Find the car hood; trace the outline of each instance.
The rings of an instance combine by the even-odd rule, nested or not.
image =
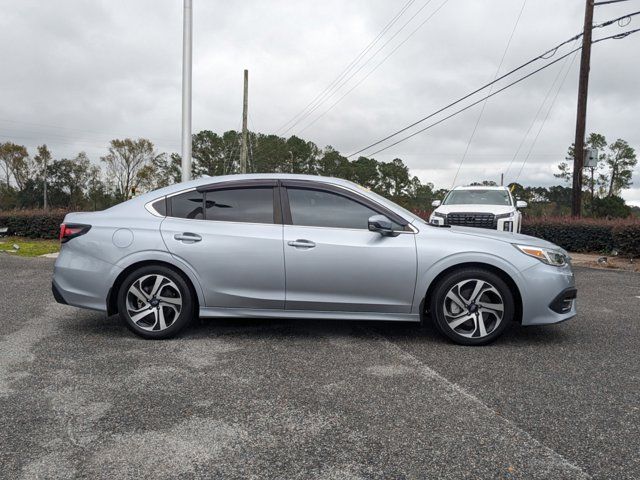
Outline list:
[[[539,238],[521,234],[480,228],[464,227],[452,226],[448,229],[454,234],[465,235],[499,241],[507,243],[558,249],[566,253],[562,248],[548,241]],[[442,227],[432,227],[435,228],[444,228]]]
[[[435,209],[435,212],[443,214],[466,212],[479,213],[492,213],[497,215],[502,214],[509,213],[515,210],[514,206],[500,205],[491,205],[469,204],[462,204],[458,205],[442,205]]]

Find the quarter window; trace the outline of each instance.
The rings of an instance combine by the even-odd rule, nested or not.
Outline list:
[[[361,229],[368,229],[368,218],[379,213],[360,203],[340,195],[325,191],[288,187],[287,189],[292,220],[293,225],[340,228]],[[399,225],[394,225],[395,228],[402,229]]]
[[[274,223],[273,191],[272,187],[245,188],[209,191],[205,193],[205,203],[206,209],[205,216],[206,220],[242,222],[249,223]]]

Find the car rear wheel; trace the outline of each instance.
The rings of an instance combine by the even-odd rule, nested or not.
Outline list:
[[[171,269],[163,266],[147,266],[136,270],[126,277],[120,288],[118,296],[118,308],[121,317],[128,328],[141,337],[152,339],[168,338],[174,336],[190,322],[193,316],[193,301],[191,291],[183,277]]]
[[[497,275],[487,270],[474,268],[454,271],[441,280],[437,286],[431,301],[431,310],[437,327],[442,333],[455,342],[464,345],[483,345],[491,342],[501,335],[514,318],[514,301],[512,292],[503,280]]]

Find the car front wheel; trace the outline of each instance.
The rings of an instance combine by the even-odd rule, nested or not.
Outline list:
[[[188,324],[193,316],[193,301],[190,289],[183,277],[171,269],[163,266],[147,266],[136,270],[126,277],[120,288],[118,298],[118,307],[120,315],[128,328],[138,335],[150,339],[159,339],[172,337]]]
[[[464,345],[483,345],[491,342],[501,335],[514,318],[514,301],[512,292],[503,280],[499,276],[487,270],[474,268],[455,271],[449,274],[440,281],[435,290],[431,303],[431,312],[437,327],[442,333],[455,342]]]

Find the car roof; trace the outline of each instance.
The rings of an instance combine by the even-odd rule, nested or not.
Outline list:
[[[250,174],[237,174],[218,176],[205,176],[186,182],[181,182],[143,194],[137,197],[147,201],[151,199],[202,186],[230,181],[236,181],[262,179],[279,179],[283,180],[287,179],[308,180],[318,182],[328,183],[346,186],[364,188],[352,182],[340,178],[301,174],[275,173],[254,173]]]
[[[504,186],[457,186],[452,189],[455,190],[508,190],[508,187]]]
[[[149,202],[165,196],[169,196],[179,192],[194,189],[200,186],[233,181],[239,181],[257,179],[304,180],[341,186],[355,192],[359,192],[411,222],[419,217],[389,200],[376,194],[365,187],[353,182],[339,178],[313,175],[280,173],[259,173],[257,174],[239,174],[220,176],[206,176],[187,182],[183,182],[142,194],[122,203],[115,205],[110,209],[127,209],[134,205],[142,206]]]

